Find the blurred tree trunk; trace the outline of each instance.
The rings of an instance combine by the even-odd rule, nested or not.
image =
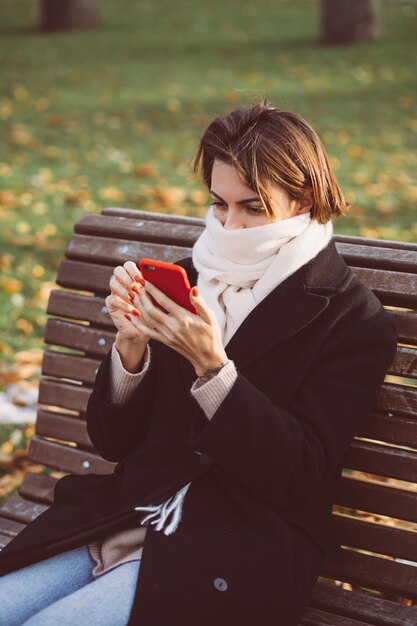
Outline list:
[[[98,26],[100,23],[100,0],[41,0],[41,30],[46,31],[63,31],[76,29],[91,28]]]
[[[381,25],[379,7],[379,0],[322,0],[323,41],[327,44],[341,44],[372,41],[380,37],[381,31]]]

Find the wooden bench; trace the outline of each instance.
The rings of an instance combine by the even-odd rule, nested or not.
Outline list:
[[[308,608],[301,623],[305,626],[351,626],[363,624],[409,626],[417,624],[417,608],[405,605],[417,600],[417,389],[414,382],[417,377],[417,245],[349,236],[335,236],[338,250],[357,275],[370,286],[396,320],[399,337],[397,357],[391,367],[376,407],[353,442],[344,460],[344,470],[333,514],[340,529],[346,559],[343,567],[327,559]],[[202,219],[109,208],[98,215],[87,215],[77,223],[58,272],[57,283],[62,289],[51,291],[44,341],[52,348],[45,350],[40,386],[36,433],[30,444],[29,455],[32,461],[66,473],[111,473],[114,465],[96,454],[87,433],[84,415],[98,365],[113,343],[115,330],[104,304],[112,269],[128,259],[137,261],[141,257],[152,257],[172,262],[187,255],[203,227]],[[19,531],[52,503],[55,479],[48,474],[27,473],[20,488],[20,497],[10,497],[0,510],[0,547],[6,545]]]

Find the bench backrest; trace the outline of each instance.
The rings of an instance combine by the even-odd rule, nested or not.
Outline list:
[[[417,245],[349,236],[335,236],[337,248],[351,268],[375,293],[396,320],[399,338],[398,351],[382,389],[378,402],[344,459],[344,470],[334,510],[335,519],[341,530],[346,557],[343,567],[326,558],[322,578],[349,582],[364,588],[417,600],[417,567],[395,560],[404,559],[417,563],[417,404],[417,314]],[[85,414],[87,402],[98,366],[114,341],[115,329],[104,304],[113,267],[128,260],[150,257],[173,262],[190,254],[193,243],[202,231],[205,223],[201,219],[123,209],[107,208],[99,215],[87,215],[77,223],[58,272],[57,283],[62,289],[52,291],[49,301],[45,341],[52,348],[45,350],[40,387],[36,434],[31,441],[29,453],[32,461],[66,473],[111,473],[115,465],[104,460],[95,452],[86,430]],[[10,498],[4,508],[11,524],[27,523],[51,504],[56,478],[31,472],[26,475],[20,490],[21,498]],[[391,518],[399,520],[394,527]]]

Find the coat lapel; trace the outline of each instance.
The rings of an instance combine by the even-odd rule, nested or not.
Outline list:
[[[225,348],[228,355],[235,363],[237,369],[242,370],[275,345],[299,331],[314,320],[328,306],[329,298],[318,294],[310,294],[303,289],[303,280],[302,272],[297,272],[276,288],[253,309],[237,330]]]
[[[241,371],[275,345],[303,329],[326,309],[332,297],[345,289],[352,276],[351,271],[337,251],[332,239],[327,246],[315,257],[280,284],[257,305],[245,319],[226,346],[226,351],[230,359],[234,361],[237,369]],[[195,373],[192,367],[185,359],[181,359],[183,373],[188,383],[195,380]],[[190,260],[181,262],[189,274],[190,284],[195,285],[197,281],[197,273]]]
[[[299,332],[320,315],[328,307],[331,297],[346,288],[351,271],[338,253],[332,239],[327,246],[315,257],[280,284],[254,308],[234,334],[226,348],[227,354],[235,363],[238,370],[243,370],[276,344]]]

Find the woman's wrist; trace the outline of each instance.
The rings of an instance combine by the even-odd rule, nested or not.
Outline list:
[[[223,354],[216,356],[199,363],[194,366],[196,374],[199,378],[205,375],[211,375],[216,370],[220,371],[221,368],[228,362],[228,358],[225,352]]]
[[[118,334],[117,332],[115,340],[115,346],[120,356],[124,368],[131,373],[136,373],[141,370],[143,359],[146,349],[148,343],[148,339],[127,339]]]
[[[198,376],[199,385],[201,386],[202,385],[209,381],[218,375],[223,368],[230,362],[227,358],[221,365],[213,368],[209,368],[203,373],[199,375]]]

